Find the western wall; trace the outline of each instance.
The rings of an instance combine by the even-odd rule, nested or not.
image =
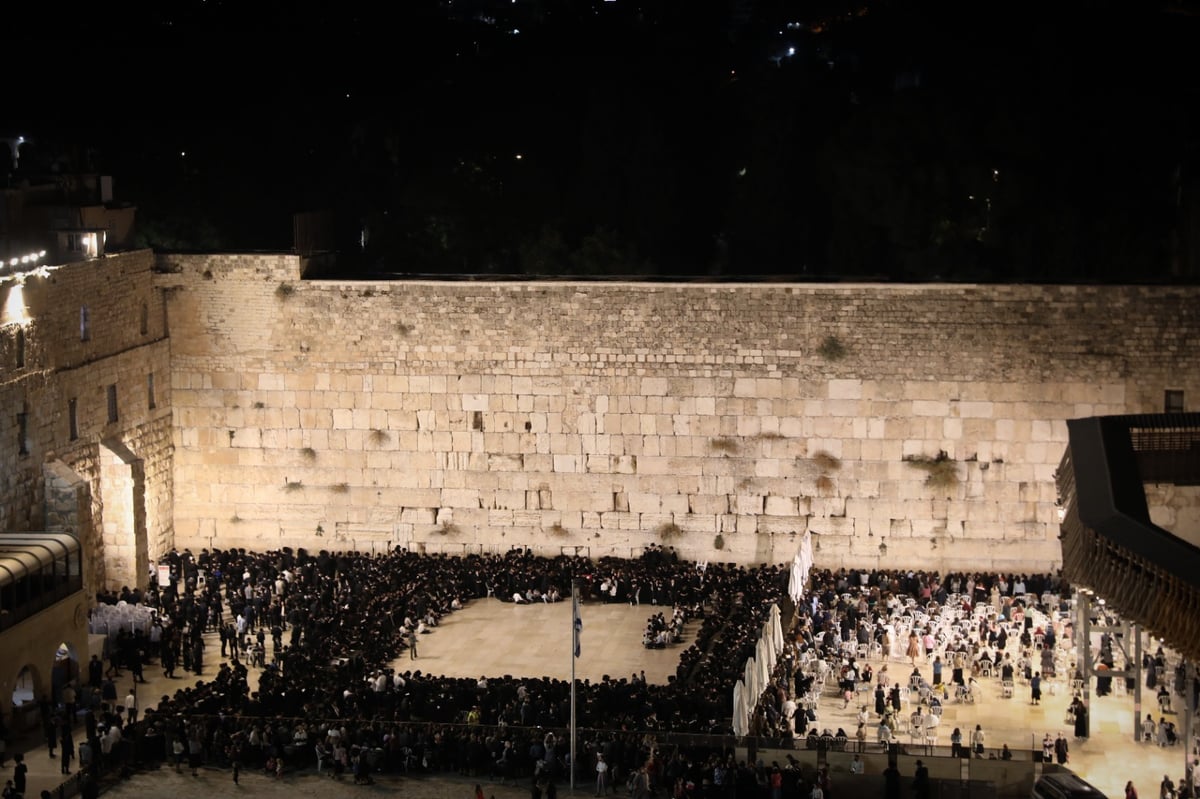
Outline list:
[[[819,563],[967,569],[1051,570],[1060,560],[1054,473],[1065,447],[1068,417],[1162,411],[1166,389],[1200,397],[1200,292],[1196,288],[999,285],[704,284],[301,280],[302,262],[292,255],[159,255],[154,283],[165,299],[174,437],[172,503],[174,544],[183,547],[416,548],[431,552],[506,551],[512,547],[629,557],[651,544],[670,545],[689,558],[750,562],[787,560],[806,529],[814,532]]]

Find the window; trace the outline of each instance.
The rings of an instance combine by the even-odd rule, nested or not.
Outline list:
[[[28,454],[29,450],[28,445],[28,418],[26,410],[23,408],[17,415],[18,441],[18,448],[19,454],[24,455]]]
[[[80,341],[90,341],[90,316],[88,306],[81,306],[80,313]]]
[[[70,398],[68,405],[69,440],[74,440],[78,439],[77,408],[77,398]]]
[[[152,410],[156,408],[154,377],[154,373],[149,373],[147,376],[147,392],[148,408]]]
[[[16,367],[21,368],[25,366],[25,337],[23,328],[18,327],[16,331],[15,341],[16,357]]]
[[[114,384],[107,386],[107,401],[108,423],[114,423],[118,421],[117,386]]]
[[[1184,390],[1166,390],[1164,401],[1164,412],[1170,414],[1185,413],[1184,402]]]
[[[149,311],[147,302],[141,305],[140,330],[141,335],[147,335],[149,328]]]
[[[71,252],[79,252],[83,251],[84,245],[84,236],[80,233],[67,233],[67,250]]]

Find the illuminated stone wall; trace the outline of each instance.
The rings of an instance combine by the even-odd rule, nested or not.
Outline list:
[[[579,548],[593,556],[632,553],[664,541],[691,557],[746,561],[788,559],[806,528],[819,535],[819,562],[965,568],[1049,568],[1060,560],[1053,475],[1066,441],[1065,418],[1099,414],[1162,411],[1164,389],[1182,389],[1193,405],[1200,397],[1200,291],[1149,287],[477,283],[301,281],[295,256],[162,256],[158,285],[167,291],[176,440],[174,518],[179,545],[380,549],[397,543],[436,551]],[[913,464],[943,452],[946,463]]]
[[[84,544],[86,585],[92,590],[106,581],[118,586],[145,579],[137,570],[138,556],[152,559],[173,544],[169,346],[162,297],[151,279],[156,260],[150,251],[138,251],[0,279],[0,307],[6,310],[0,325],[0,450],[0,531],[59,529],[78,534]],[[115,495],[103,481],[102,453],[123,452],[138,480],[126,480]],[[121,523],[104,512],[104,496],[121,507]],[[115,387],[116,421],[109,421],[109,387]],[[26,434],[23,448],[19,436],[21,412],[25,414]],[[92,504],[86,513],[76,507],[82,494]],[[69,426],[72,399],[76,410],[75,437]],[[150,377],[154,380],[154,408],[150,408]],[[72,473],[86,484],[86,489],[72,483]],[[18,366],[22,338],[24,364]],[[133,529],[127,520],[136,520],[140,529]]]

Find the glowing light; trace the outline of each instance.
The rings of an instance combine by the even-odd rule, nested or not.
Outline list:
[[[13,266],[17,266],[19,263],[19,259],[14,257],[10,261],[10,265]]]
[[[24,326],[29,323],[30,319],[27,313],[23,296],[23,284],[19,282],[14,282],[10,289],[0,316],[0,325],[16,324]]]
[[[523,155],[519,153],[518,152],[515,156],[516,161],[517,160],[521,160],[523,159]]]
[[[787,51],[787,55],[790,56],[794,56],[796,52],[796,51],[795,47],[789,47]]]

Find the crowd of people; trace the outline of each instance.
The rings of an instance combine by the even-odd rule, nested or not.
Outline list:
[[[666,780],[704,779],[692,766],[722,754],[705,748],[659,751],[653,735],[663,732],[726,733],[738,659],[750,655],[770,605],[785,596],[786,571],[774,566],[703,565],[681,562],[672,550],[653,547],[638,560],[536,557],[520,550],[504,556],[425,556],[399,549],[387,554],[219,551],[171,553],[171,580],[142,592],[129,589],[101,596],[99,617],[150,620],[119,627],[112,636],[108,669],[96,660],[80,687],[89,764],[106,769],[135,760],[166,759],[182,771],[208,762],[232,768],[235,779],[243,767],[275,774],[314,764],[320,773],[369,781],[373,771],[450,771],[508,779],[528,775],[548,787],[571,767],[564,745],[545,730],[565,731],[569,721],[570,683],[546,677],[485,676],[476,681],[396,668],[421,633],[434,630],[445,615],[488,595],[504,601],[554,601],[578,586],[584,602],[627,602],[657,605],[674,631],[689,617],[702,618],[700,628],[666,685],[648,685],[644,675],[582,682],[578,688],[578,724],[584,729],[583,770],[602,752],[610,781],[642,775],[654,787]],[[170,678],[181,668],[203,678],[163,697],[140,719],[112,694],[116,679],[156,659]],[[211,631],[221,642],[221,662],[214,671],[205,643]],[[57,695],[56,719],[74,718]],[[248,662],[262,665],[257,685],[253,685]]]
[[[1053,575],[955,574],[942,576],[934,572],[817,571],[811,574],[812,585],[769,688],[759,698],[753,730],[778,739],[801,738],[799,745],[844,747],[852,740],[857,747],[896,742],[904,731],[926,745],[943,743],[938,730],[945,702],[973,704],[983,699],[981,680],[998,679],[1004,697],[1013,697],[1016,679],[1029,686],[1031,703],[1040,703],[1043,679],[1068,676],[1073,696],[1066,717],[1077,740],[1089,737],[1088,709],[1080,697],[1083,676],[1069,656],[1074,634],[1069,608],[1070,588]],[[835,683],[843,709],[867,694],[854,733],[819,726],[818,698],[829,683]],[[1162,649],[1147,658],[1147,685],[1152,688],[1158,683],[1161,707],[1170,708],[1171,694],[1163,684],[1166,663]],[[949,736],[952,753],[984,754],[982,725],[965,734],[957,728]],[[1177,739],[1173,724],[1162,717],[1157,724],[1149,714],[1143,727],[1144,738],[1169,746]],[[1104,629],[1095,653],[1097,663],[1112,665],[1112,635]],[[1052,757],[1065,763],[1069,744],[1061,733],[1054,741]],[[1100,671],[1097,697],[1111,692],[1111,679]],[[1001,758],[1012,756],[1005,747],[991,750],[987,756]],[[1176,669],[1177,690],[1183,691],[1182,666]],[[868,657],[878,657],[879,669],[873,672]]]
[[[772,603],[787,603],[783,568],[683,563],[670,549],[652,548],[638,560],[536,557],[520,550],[504,556],[425,556],[399,549],[388,554],[219,551],[171,553],[171,580],[143,591],[102,594],[96,618],[135,620],[109,628],[111,661],[88,663],[86,682],[53,699],[47,738],[65,747],[77,708],[83,708],[85,734],[77,755],[81,767],[118,767],[132,760],[165,759],[194,773],[203,764],[259,769],[278,776],[297,767],[314,766],[319,774],[369,783],[374,772],[451,772],[503,780],[531,778],[535,793],[551,793],[572,767],[600,788],[677,787],[771,785],[773,769],[735,764],[722,746],[660,747],[661,732],[727,735],[733,685],[754,648]],[[887,743],[905,726],[934,727],[945,701],[973,702],[980,676],[1026,677],[1035,693],[1040,674],[1063,668],[1054,657],[1056,636],[1070,640],[1069,622],[1052,622],[1068,589],[1053,576],[959,575],[913,572],[816,570],[804,603],[797,609],[771,686],[759,697],[753,731],[801,746],[864,750],[870,739]],[[563,739],[569,721],[570,683],[546,677],[483,676],[477,679],[450,678],[397,667],[398,659],[414,653],[418,635],[434,631],[445,616],[484,596],[519,603],[567,598],[576,584],[585,602],[624,602],[657,606],[647,624],[646,645],[677,640],[687,619],[700,619],[699,627],[666,685],[648,685],[643,674],[579,684],[580,764],[571,764]],[[120,700],[114,683],[127,669],[136,682],[144,664],[155,659],[168,677],[181,667],[201,679],[165,696],[139,721],[135,694]],[[834,679],[844,707],[873,692],[874,713],[864,703],[855,731],[820,729],[816,696]],[[950,735],[953,749],[982,756],[988,747],[982,725]],[[205,645],[205,632],[218,633],[222,661],[214,672]],[[1045,754],[1065,763],[1069,747],[1060,733]],[[948,613],[961,621],[949,629],[934,622]],[[911,718],[901,713],[908,699],[916,706]],[[261,667],[254,686],[247,662]],[[1161,744],[1162,727],[1147,718]],[[1006,745],[990,756],[1011,757]],[[879,655],[874,671],[866,653]]]

